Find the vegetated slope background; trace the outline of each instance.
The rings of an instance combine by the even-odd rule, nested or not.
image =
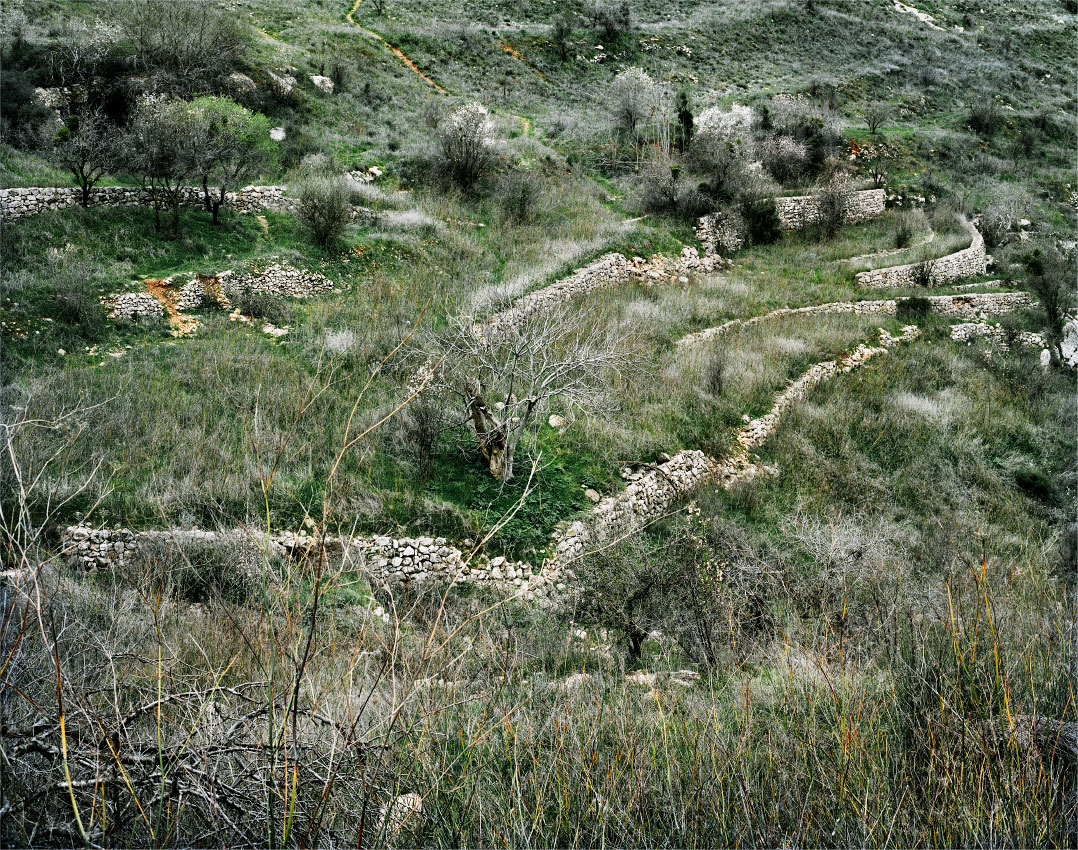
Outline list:
[[[480,540],[508,516],[485,550],[539,564],[556,527],[590,508],[584,488],[617,493],[622,469],[694,447],[722,456],[744,417],[761,416],[791,379],[886,329],[916,320],[925,336],[861,370],[825,383],[795,407],[760,457],[779,471],[728,492],[705,490],[691,506],[578,564],[582,593],[568,614],[497,601],[476,590],[387,595],[342,565],[322,587],[305,574],[278,592],[234,579],[235,554],[186,553],[195,580],[171,583],[164,610],[108,576],[82,576],[52,562],[56,583],[82,606],[64,637],[65,683],[87,695],[101,684],[101,657],[134,656],[113,674],[134,706],[155,680],[139,654],[162,648],[165,686],[180,695],[269,680],[265,706],[296,692],[307,709],[363,718],[344,739],[377,745],[352,780],[328,781],[319,744],[265,765],[252,755],[261,784],[235,790],[258,815],[226,827],[237,844],[284,834],[288,799],[312,834],[353,841],[369,805],[368,840],[423,844],[874,844],[1061,843],[1074,838],[1074,764],[1043,748],[1045,721],[1073,723],[1075,432],[1073,374],[1040,367],[1038,352],[953,343],[945,320],[927,315],[792,317],[733,333],[690,356],[673,345],[684,334],[786,306],[923,294],[914,288],[867,295],[844,259],[892,249],[903,263],[964,247],[962,221],[1005,199],[1030,223],[997,240],[997,277],[1022,286],[1027,253],[1075,240],[1076,15],[1068,2],[923,2],[930,23],[880,1],[628,4],[631,26],[603,28],[581,3],[383,3],[338,2],[221,3],[246,32],[247,49],[231,68],[256,82],[248,103],[286,131],[275,163],[252,183],[292,182],[315,156],[340,172],[377,166],[383,173],[359,198],[369,210],[329,250],[317,246],[292,214],[225,215],[216,227],[201,210],[183,209],[179,236],[164,239],[145,208],[74,208],[4,223],[0,285],[5,409],[40,421],[78,410],[62,427],[21,432],[15,450],[28,471],[63,453],[44,480],[54,497],[28,504],[29,520],[49,518],[48,543],[65,523],[148,528],[300,527],[329,500],[334,529]],[[582,329],[627,339],[639,371],[610,388],[610,408],[578,412],[566,430],[542,424],[522,448],[521,474],[504,485],[490,476],[456,407],[420,396],[332,468],[356,397],[359,429],[374,424],[404,399],[419,356],[410,348],[376,368],[408,333],[417,346],[462,313],[486,314],[607,252],[675,255],[694,240],[692,216],[640,208],[650,148],[616,128],[615,76],[630,66],[688,97],[694,113],[797,96],[837,121],[857,180],[883,169],[892,206],[883,218],[827,234],[814,228],[736,252],[732,269],[685,284],[625,285],[564,306]],[[342,291],[313,299],[249,298],[250,326],[208,311],[191,337],[173,338],[166,323],[113,323],[97,300],[156,278],[273,262],[320,270]],[[437,114],[474,99],[490,109],[499,143],[496,167],[468,192],[441,177],[430,141]],[[21,41],[6,28],[7,86],[42,84],[45,45],[73,21],[109,21],[109,3],[22,3]],[[193,844],[213,820],[197,804],[138,819],[158,779],[120,789],[119,817],[95,836],[158,843],[170,828]],[[47,774],[55,790],[18,798],[48,825],[9,819],[4,838],[80,842],[55,762],[46,757],[19,770],[22,787]],[[33,115],[4,115],[3,186],[73,185],[42,144],[15,139]],[[177,697],[176,727],[201,727],[207,708]],[[308,664],[290,635],[318,622],[316,660]],[[394,825],[393,800],[419,794],[423,812]],[[22,690],[50,706],[56,683],[29,675]],[[1034,309],[1005,319],[1010,331],[1041,330],[1043,317]],[[882,102],[889,112],[877,135],[866,128],[865,110]],[[87,698],[83,747],[93,750],[95,702]],[[217,712],[263,728],[223,695]],[[562,51],[552,26],[564,14],[576,16]],[[81,654],[73,649],[103,622],[106,635]],[[685,667],[702,675],[689,687],[666,675]],[[809,191],[816,176],[790,179],[783,193]],[[338,84],[322,93],[308,75],[330,73]],[[274,86],[266,72],[295,76],[291,92]],[[128,730],[133,741],[154,731],[142,716]],[[514,181],[533,180],[523,215]],[[162,552],[145,574],[178,567]],[[260,332],[262,320],[290,330],[279,339]],[[100,185],[136,182],[119,167]]]

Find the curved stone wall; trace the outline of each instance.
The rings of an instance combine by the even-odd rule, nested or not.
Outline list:
[[[734,319],[717,326],[688,335],[675,342],[678,347],[696,345],[723,335],[734,328],[747,327],[763,322],[788,316],[830,314],[873,315],[896,315],[901,298],[852,302],[835,302],[798,308],[780,308],[765,314],[744,320]],[[983,316],[1007,313],[1036,303],[1029,294],[1022,292],[1006,292],[1002,293],[975,293],[956,295],[924,296],[933,314],[955,318],[976,319]]]
[[[986,274],[988,262],[982,235],[973,224],[963,221],[964,225],[971,237],[970,247],[949,255],[928,261],[929,286],[944,286],[956,280]],[[860,272],[856,276],[857,283],[864,288],[890,288],[922,286],[922,263],[912,263]]]

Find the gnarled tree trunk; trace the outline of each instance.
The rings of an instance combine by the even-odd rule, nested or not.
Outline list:
[[[478,379],[470,378],[467,382],[467,390],[469,398],[469,408],[480,451],[487,462],[492,476],[500,480],[508,480],[512,475],[511,459],[508,455],[506,435],[503,428],[496,422],[481,394],[481,385]]]

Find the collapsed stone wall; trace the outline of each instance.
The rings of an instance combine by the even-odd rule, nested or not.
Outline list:
[[[856,275],[857,284],[865,288],[892,288],[921,286],[925,284],[925,274],[929,286],[943,286],[960,279],[986,274],[989,259],[986,253],[983,237],[973,224],[963,221],[963,225],[972,238],[969,247],[949,255],[922,263],[914,263],[864,271]]]
[[[801,229],[820,220],[821,214],[821,196],[817,194],[801,196],[776,197],[776,209],[781,227],[785,230],[794,230]],[[855,224],[881,215],[885,208],[885,189],[871,189],[851,192],[847,201],[844,218],[845,224]]]
[[[1045,340],[1043,334],[1035,332],[1020,331],[1010,334],[999,324],[992,324],[985,322],[967,322],[953,325],[950,330],[950,335],[952,340],[969,343],[976,339],[986,338],[1004,350],[1009,349],[1011,343],[1029,347],[1045,348]]]
[[[756,324],[787,316],[833,314],[868,315],[896,315],[901,300],[887,299],[852,302],[835,302],[798,308],[780,308],[762,315],[743,320],[737,319],[686,336],[678,340],[676,345],[680,347],[693,346],[721,336],[734,328],[749,327]],[[1006,292],[1002,293],[973,293],[957,295],[924,296],[932,314],[953,318],[978,319],[984,316],[1006,313],[1032,305],[1036,302],[1029,294],[1022,292]]]

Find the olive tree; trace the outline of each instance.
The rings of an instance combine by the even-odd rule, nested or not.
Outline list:
[[[264,115],[249,111],[226,97],[201,97],[191,103],[202,125],[198,156],[204,202],[216,225],[219,220],[219,212],[228,191],[264,171],[274,161],[275,145],[269,136],[270,122]]]
[[[119,131],[98,112],[94,111],[81,115],[70,115],[63,127],[57,132],[53,152],[54,161],[73,174],[81,189],[81,205],[87,208],[93,187],[113,166],[116,161],[118,150],[117,135]]]
[[[630,370],[637,359],[626,338],[615,338],[604,332],[583,327],[578,317],[563,311],[546,311],[524,316],[516,323],[490,332],[460,320],[434,339],[431,349],[422,353],[423,360],[442,360],[433,382],[445,398],[457,400],[492,476],[504,482],[512,479],[515,455],[524,437],[534,432],[543,415],[555,401],[563,411],[593,414],[612,411],[613,405],[607,389]]]

